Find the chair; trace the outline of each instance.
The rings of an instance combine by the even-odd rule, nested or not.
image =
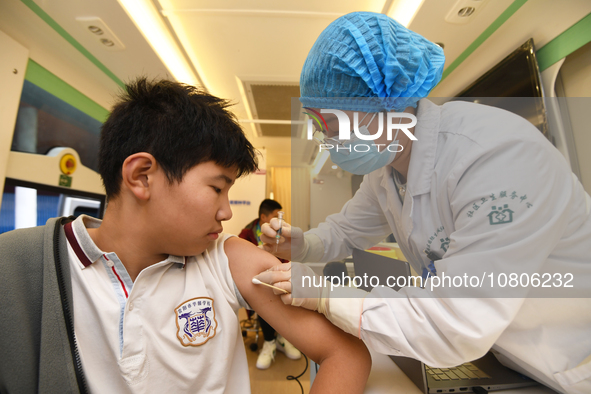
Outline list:
[[[334,281],[332,277],[336,277],[334,280],[339,280],[343,277],[348,277],[348,273],[346,265],[343,261],[333,261],[326,264],[323,269],[323,276],[331,278],[331,282]]]
[[[257,351],[258,348],[259,332],[261,328],[258,319],[256,311],[246,310],[247,315],[247,319],[241,320],[240,325],[242,332],[242,336],[246,338],[248,332],[255,332],[255,338],[254,342],[248,345],[252,352]]]

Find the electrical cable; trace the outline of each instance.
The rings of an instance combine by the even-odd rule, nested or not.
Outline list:
[[[480,386],[474,386],[476,387],[472,387],[472,391],[476,394],[488,394],[488,392],[487,390]]]
[[[308,368],[308,359],[306,355],[302,353],[303,357],[304,356],[306,363],[306,365],[304,371],[299,375],[294,377],[293,375],[289,375],[285,378],[288,380],[295,380],[299,385],[301,389],[302,394],[304,394],[304,390],[302,385],[298,378],[302,377],[304,375]]]

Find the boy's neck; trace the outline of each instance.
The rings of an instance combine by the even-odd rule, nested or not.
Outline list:
[[[105,252],[112,252],[116,253],[133,281],[134,281],[143,269],[166,259],[168,255],[154,253],[150,248],[143,240],[149,239],[144,230],[149,227],[143,225],[136,215],[130,215],[129,210],[119,209],[116,203],[108,205],[101,225],[97,228],[87,229],[89,235],[98,248]]]

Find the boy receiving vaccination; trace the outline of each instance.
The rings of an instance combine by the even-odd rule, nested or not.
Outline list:
[[[0,392],[110,392],[249,393],[249,372],[236,311],[249,305],[292,343],[321,365],[310,392],[331,393],[362,392],[372,363],[364,343],[334,326],[318,313],[284,305],[270,289],[252,284],[251,277],[278,263],[276,258],[246,241],[222,233],[222,222],[231,218],[228,191],[238,177],[256,170],[255,152],[227,107],[227,102],[187,85],[164,80],[152,82],[142,78],[129,85],[102,128],[99,156],[99,168],[109,201],[102,221],[83,215],[73,221],[64,218],[50,219],[45,226],[14,231],[0,236],[0,287],[4,293],[0,300],[0,347],[4,352],[0,365]]]

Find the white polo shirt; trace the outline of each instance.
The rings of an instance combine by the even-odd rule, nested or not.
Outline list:
[[[165,260],[142,270],[134,282],[115,253],[103,252],[94,244],[86,229],[99,227],[102,221],[86,216],[82,216],[65,227],[67,237],[72,280],[75,334],[85,376],[92,393],[250,393],[248,366],[237,315],[239,308],[247,305],[235,286],[223,247],[225,240],[231,236],[223,233],[202,255],[187,257],[170,256]]]

